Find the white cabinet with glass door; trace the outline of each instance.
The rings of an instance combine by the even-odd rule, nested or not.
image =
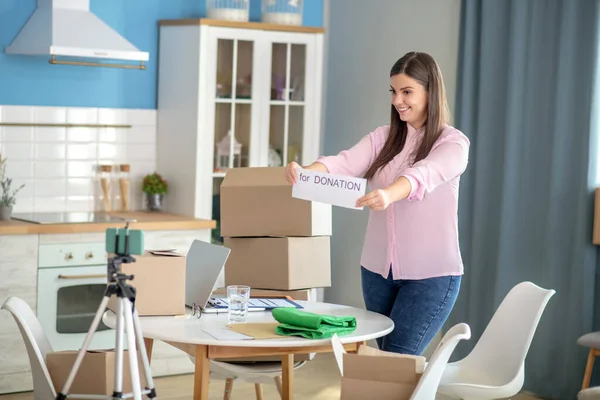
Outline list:
[[[321,129],[321,107],[323,60],[323,29],[297,26],[282,26],[263,23],[248,23],[198,19],[160,21],[158,107],[158,169],[170,183],[168,210],[201,218],[218,218],[218,197],[220,184],[228,169],[239,167],[282,166],[293,160],[306,165],[319,156]]]
[[[321,36],[306,34],[283,34],[268,37],[265,61],[269,67],[271,78],[267,94],[269,106],[262,109],[261,128],[268,136],[263,137],[263,147],[268,147],[271,153],[276,152],[278,157],[268,160],[274,164],[284,165],[291,161],[296,161],[301,164],[311,163],[318,156],[320,139],[321,93]]]

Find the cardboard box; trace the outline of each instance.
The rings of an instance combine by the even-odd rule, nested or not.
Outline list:
[[[350,354],[346,353],[338,336],[334,335],[332,339],[332,345],[337,363],[342,376],[340,400],[361,400],[371,398],[381,400],[409,400],[417,385],[423,373],[425,364],[425,357],[404,355],[382,351],[365,346],[360,346],[357,354]]]
[[[135,306],[140,316],[185,315],[185,295],[186,261],[185,255],[169,252],[153,252],[147,251],[142,255],[133,255],[137,262],[120,265],[123,273],[134,275],[134,279],[126,282],[136,288],[136,297]],[[116,313],[117,296],[112,296],[107,307]]]
[[[318,236],[318,237],[248,238],[225,238],[224,245],[232,250],[225,266],[225,285],[237,284],[247,285],[254,289],[294,290],[321,287],[329,287],[331,283],[330,236]]]
[[[114,388],[114,375],[115,357],[116,355],[114,350],[99,350],[97,351],[87,351],[84,357],[68,394],[83,394],[112,395]],[[46,363],[50,377],[57,393],[62,391],[76,359],[78,351],[60,351],[47,353],[46,358]],[[126,349],[123,354],[123,393],[132,393],[132,389],[129,366],[129,357],[128,352]],[[139,363],[140,374],[143,383],[143,368]]]
[[[292,290],[279,290],[257,289],[252,288],[250,295],[251,297],[274,296],[288,296],[295,300],[315,302],[317,301],[317,289],[315,288],[310,289]],[[225,287],[221,287],[223,288],[218,288],[213,291],[213,295],[218,296],[227,296],[227,291]]]
[[[283,167],[251,167],[229,169],[220,188],[220,203],[221,211],[220,232],[222,237],[298,236],[330,236],[332,232],[332,212],[331,205],[292,198],[292,185],[285,181]]]

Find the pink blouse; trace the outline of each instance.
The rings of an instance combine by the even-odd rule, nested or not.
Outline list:
[[[368,191],[387,187],[403,175],[411,182],[412,187],[408,198],[391,204],[386,210],[370,212],[361,258],[362,266],[387,278],[390,266],[394,279],[423,279],[433,277],[463,274],[463,265],[459,247],[457,214],[460,176],[467,167],[470,142],[463,133],[451,126],[445,126],[440,137],[427,157],[409,167],[407,158],[414,150],[423,129],[417,131],[409,125],[407,141],[403,151],[369,181]],[[383,147],[389,133],[389,126],[382,126],[365,136],[353,147],[336,155],[320,157],[317,161],[325,165],[330,173],[362,177]]]

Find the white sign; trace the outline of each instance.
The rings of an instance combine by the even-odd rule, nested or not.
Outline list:
[[[356,207],[357,200],[363,196],[366,192],[367,183],[366,179],[320,172],[298,168],[296,169],[297,179],[292,190],[292,197],[312,201],[324,203],[354,209],[362,209],[362,207]]]

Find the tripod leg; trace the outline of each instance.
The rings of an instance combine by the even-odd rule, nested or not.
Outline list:
[[[143,366],[143,372],[145,379],[147,383],[147,387],[150,391],[147,397],[150,398],[155,398],[156,396],[150,365],[144,341],[138,314],[137,310],[134,309],[133,316],[133,323],[139,351],[140,353]]]
[[[137,354],[135,342],[135,336],[131,303],[128,298],[121,298],[122,305],[124,312],[126,333],[127,333],[128,348],[130,367],[130,371],[134,400],[142,400],[139,370]]]
[[[85,338],[82,346],[79,351],[73,366],[63,388],[62,392],[57,395],[57,399],[60,400],[66,399],[74,379],[77,373],[94,334],[105,311],[111,295],[107,293],[103,298]]]
[[[123,350],[124,352],[123,338],[125,325],[124,324],[124,314],[125,310],[119,297],[117,302],[116,323],[116,335],[115,356],[114,379],[114,385],[113,398],[121,398],[123,393]]]

